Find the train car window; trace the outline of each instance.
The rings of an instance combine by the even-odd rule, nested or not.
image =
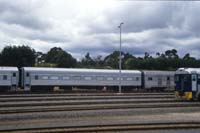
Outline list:
[[[193,76],[190,75],[181,75],[180,78],[180,80],[183,80],[184,82],[191,81],[191,77]]]
[[[151,81],[154,79],[152,77],[148,77],[148,80]]]
[[[47,80],[48,78],[48,76],[42,76],[43,81],[44,80]]]
[[[120,80],[119,76],[118,78],[117,76],[117,80]],[[121,79],[122,80],[123,80],[122,76]]]
[[[128,81],[132,81],[134,79],[130,77],[129,77],[125,79]]]
[[[80,80],[82,78],[79,76],[73,76],[73,79],[76,80]]]
[[[92,80],[92,77],[84,77],[85,80]]]
[[[112,81],[110,80],[114,80],[114,78],[112,77],[107,77],[107,80]]]
[[[3,80],[7,80],[7,75],[3,75]]]
[[[192,75],[192,81],[196,81],[196,75]]]
[[[136,81],[139,81],[139,77],[136,77]]]
[[[38,80],[38,75],[35,75],[35,80]]]
[[[16,73],[13,73],[13,77],[16,77]]]
[[[167,77],[168,82],[170,79],[170,77]]]
[[[26,77],[29,77],[31,75],[28,73],[26,73]]]
[[[95,78],[100,81],[104,80],[104,77],[102,76],[97,77]]]
[[[69,80],[71,78],[67,76],[66,76],[61,79],[65,80]]]
[[[51,76],[50,79],[53,80],[58,80],[60,78],[57,76]]]
[[[179,76],[177,75],[175,75],[175,81],[179,81]]]

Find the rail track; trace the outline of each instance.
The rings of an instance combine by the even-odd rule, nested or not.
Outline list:
[[[0,94],[0,98],[4,98],[8,97],[6,98],[13,97],[51,97],[66,96],[131,96],[146,95],[144,96],[151,95],[169,95],[173,96],[175,94],[172,92],[167,92],[157,93],[159,92],[155,93],[151,92],[151,93],[146,92],[142,93],[135,92],[137,93],[120,93],[122,94],[114,93],[58,93],[60,94],[56,93],[40,94],[26,93],[28,94]]]
[[[183,112],[188,113],[191,111],[197,112],[200,117],[200,102],[194,102],[178,101],[174,99],[174,94],[168,93],[135,93],[133,94],[125,94],[121,95],[115,94],[50,94],[44,94],[0,95],[0,132],[27,133],[37,132],[43,133],[52,132],[50,133],[59,132],[106,132],[125,131],[148,130],[170,129],[189,128],[200,128],[200,120],[197,119],[195,115],[191,115],[195,118],[195,122],[191,117],[188,121],[184,115],[185,114],[179,116],[179,121],[174,121],[170,119],[176,117],[173,113],[177,113]],[[158,116],[152,123],[151,121],[155,118],[150,116],[153,114]],[[145,118],[144,122],[137,123],[138,117],[141,122]],[[71,124],[70,121],[74,121]]]
[[[174,96],[169,93],[165,94],[166,93],[143,93],[145,94],[135,93],[137,94],[119,95],[108,94],[102,95],[98,95],[84,94],[75,96],[73,93],[73,95],[69,94],[65,94],[67,96],[64,97],[63,94],[58,95],[52,94],[48,98],[49,94],[38,94],[40,95],[39,96],[44,95],[48,97],[36,97],[39,95],[34,94],[31,94],[31,96],[34,95],[35,97],[23,97],[13,97],[15,98],[7,97],[0,97],[0,114],[26,113],[42,112],[65,111],[89,110],[100,110],[117,109],[146,108],[158,108],[181,107],[193,107],[200,106],[200,103],[196,102],[185,102],[177,101],[173,98]]]
[[[145,96],[80,96],[82,97],[78,96],[76,96],[70,97],[72,96],[68,96],[62,97],[64,96],[52,97],[27,97],[23,98],[25,97],[15,98],[0,98],[0,102],[9,102],[26,101],[45,101],[62,100],[92,100],[96,99],[94,100],[101,99],[146,99],[161,98],[159,99],[164,98],[174,98],[174,95],[161,95],[163,96],[155,95],[149,95]]]
[[[52,127],[40,128],[33,128],[14,130],[0,130],[0,132],[5,133],[9,132],[16,133],[69,133],[80,132],[84,133],[93,132],[113,132],[118,131],[116,132],[123,131],[138,131],[151,130],[168,129],[166,130],[173,129],[189,129],[200,128],[200,122],[171,122],[169,123],[155,123],[147,124],[143,123],[137,124],[120,124],[108,125],[104,125],[78,126],[60,127],[56,127],[50,128]]]
[[[44,112],[63,111],[68,111],[87,110],[101,110],[116,109],[120,109],[143,108],[143,109],[148,108],[169,108],[175,107],[173,108],[180,107],[186,108],[189,107],[195,107],[200,106],[200,103],[197,102],[193,103],[183,102],[185,103],[175,102],[164,102],[162,103],[158,102],[150,103],[146,102],[148,103],[118,103],[112,104],[114,103],[100,104],[88,104],[70,105],[62,105],[56,104],[52,105],[48,105],[32,106],[13,107],[4,107],[0,108],[0,114],[20,113],[27,113],[40,112]]]
[[[61,105],[83,105],[100,104],[114,104],[131,103],[158,103],[175,102],[179,102],[181,101],[177,101],[171,98],[158,98],[154,99],[101,99],[93,100],[95,99],[85,100],[61,100],[43,101],[39,101],[41,100],[35,101],[28,101],[18,102],[20,101],[14,102],[0,102],[0,107],[17,107],[34,106],[44,106]]]

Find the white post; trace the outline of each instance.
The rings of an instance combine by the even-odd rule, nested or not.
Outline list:
[[[121,28],[122,24],[125,24],[123,23],[119,23],[121,24],[117,27],[120,29],[120,49],[119,53],[120,51],[119,56],[119,93],[121,93],[121,74],[122,64],[121,51]]]

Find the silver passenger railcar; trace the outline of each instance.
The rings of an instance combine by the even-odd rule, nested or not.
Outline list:
[[[119,70],[98,69],[83,69],[53,68],[28,67],[23,67],[22,69],[21,67],[22,78],[22,82],[21,80],[22,87],[26,90],[37,88],[43,89],[45,87],[49,87],[51,88],[56,86],[60,87],[77,86],[107,86],[105,87],[118,86],[119,84]],[[141,76],[141,72],[137,70],[122,70],[121,79],[121,85],[123,86],[130,87],[128,86],[135,87],[141,87],[141,81],[142,77]]]
[[[142,73],[142,84],[143,86],[141,87],[147,90],[164,90],[166,88],[170,89],[174,89],[175,86],[174,81],[174,77],[175,71],[151,71],[143,70]]]
[[[19,79],[19,75],[18,68],[16,67],[0,67],[0,91],[5,91],[9,90],[13,89],[11,90],[16,90],[18,86]]]

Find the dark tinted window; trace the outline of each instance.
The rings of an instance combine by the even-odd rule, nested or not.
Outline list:
[[[3,80],[7,80],[7,75],[3,75]]]
[[[16,77],[16,73],[13,73],[13,77]]]
[[[35,75],[35,80],[38,80],[38,75]]]
[[[148,77],[148,80],[153,80],[152,77]]]
[[[196,75],[192,75],[192,81],[196,81]]]
[[[179,76],[177,75],[175,75],[175,81],[179,81]]]
[[[167,80],[170,80],[170,77],[167,77]]]
[[[26,73],[26,77],[29,77],[29,73]]]

